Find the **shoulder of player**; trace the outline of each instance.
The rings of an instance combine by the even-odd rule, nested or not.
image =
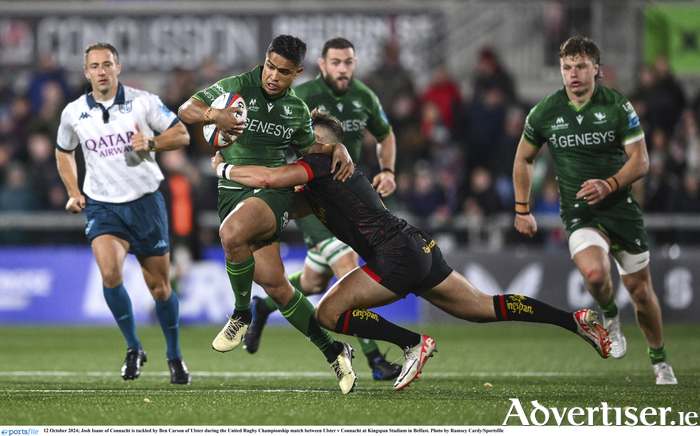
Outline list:
[[[124,93],[124,97],[126,101],[130,100],[134,100],[138,98],[149,98],[156,95],[148,91],[123,85]]]
[[[594,96],[596,103],[608,105],[612,104],[615,105],[619,104],[622,105],[626,104],[628,100],[623,94],[616,90],[611,88],[608,88],[602,85],[598,84],[596,92]]]

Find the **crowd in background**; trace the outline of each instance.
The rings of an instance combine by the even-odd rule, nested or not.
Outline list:
[[[475,58],[472,84],[458,83],[443,65],[434,69],[430,83],[423,89],[417,89],[410,73],[401,64],[398,43],[390,42],[385,45],[384,61],[364,77],[357,77],[377,93],[397,137],[396,193],[386,201],[388,207],[411,218],[427,230],[445,228],[458,216],[486,217],[513,209],[512,166],[527,114],[534,103],[519,98],[517,85],[503,66],[495,50],[485,46]],[[0,211],[64,211],[67,195],[56,168],[54,153],[56,136],[63,107],[86,90],[70,88],[64,71],[55,67],[49,55],[40,61],[25,92],[18,92],[11,78],[0,76]],[[639,69],[634,90],[626,95],[635,108],[645,131],[650,160],[650,172],[633,187],[645,212],[700,213],[700,96],[690,96],[673,74],[666,59],[660,56],[654,64]],[[197,213],[205,210],[216,211],[216,180],[209,165],[212,150],[201,137],[201,125],[189,126],[192,143],[184,149],[158,154],[157,158],[166,177],[161,187],[171,210],[173,238],[182,242],[196,253],[201,246],[218,243],[216,232],[198,228]],[[174,111],[195,92],[233,73],[219,71],[215,62],[208,62],[196,71],[178,70],[173,72],[164,89],[159,94],[164,104]],[[536,216],[558,215],[558,192],[552,163],[544,151],[536,162],[531,209]],[[360,168],[371,177],[378,171],[375,140],[367,134]],[[25,232],[0,231],[0,244],[38,242]],[[561,231],[542,235],[547,243],[564,244],[565,238]],[[614,69],[604,68],[603,84],[616,89]],[[660,243],[678,240],[678,234],[660,232],[652,236]],[[690,233],[681,242],[700,243]],[[48,242],[69,242],[54,234]]]

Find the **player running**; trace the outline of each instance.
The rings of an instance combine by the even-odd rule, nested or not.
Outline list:
[[[341,121],[345,133],[343,142],[355,163],[359,162],[365,128],[377,139],[377,154],[381,170],[373,179],[373,184],[382,197],[392,194],[396,187],[394,180],[394,168],[396,148],[394,133],[375,94],[365,85],[353,77],[357,61],[353,44],[344,38],[336,37],[325,42],[318,63],[320,74],[315,78],[294,88],[296,95],[303,100],[311,110],[316,109],[334,116]],[[302,232],[308,249],[303,270],[289,276],[290,282],[307,296],[325,292],[333,276],[340,278],[359,265],[358,256],[348,245],[339,240],[313,215],[294,220]],[[253,321],[244,339],[248,353],[255,353],[258,349],[263,328],[269,316],[277,307],[270,297],[262,299],[254,296],[252,304]],[[366,357],[375,380],[395,380],[402,368],[398,365],[389,363],[380,352],[375,341],[358,338],[363,353]]]
[[[354,387],[356,378],[351,365],[353,348],[347,343],[335,341],[328,332],[317,324],[314,317],[314,307],[303,294],[292,286],[286,276],[279,250],[279,234],[289,222],[293,203],[293,189],[252,189],[235,182],[222,179],[219,183],[219,215],[221,222],[219,233],[225,253],[226,269],[235,297],[235,308],[226,325],[213,341],[212,347],[219,352],[231,351],[239,345],[252,321],[251,304],[251,292],[253,280],[259,284],[272,299],[285,318],[306,337],[319,348],[336,373],[342,392],[347,395]],[[234,145],[226,148],[220,153],[228,164],[236,165],[251,164],[275,167],[285,164],[286,151],[291,147],[298,156],[327,149],[333,151],[334,159],[342,163],[339,179],[352,169],[352,162],[343,144],[329,145],[317,142],[312,130],[308,108],[289,88],[303,70],[302,65],[306,51],[306,44],[298,38],[288,35],[279,35],[269,45],[264,64],[247,73],[223,79],[210,87],[197,93],[179,108],[180,118],[187,123],[206,122],[213,123],[224,132],[240,135]],[[226,92],[239,93],[247,102],[247,120],[239,120],[233,114],[242,112],[240,108],[215,109],[209,106],[219,96]]]
[[[641,209],[632,193],[631,184],[645,175],[649,166],[647,148],[638,116],[629,101],[618,92],[596,83],[600,76],[600,50],[589,38],[573,37],[560,46],[559,56],[564,88],[549,96],[532,109],[527,119],[514,164],[514,183],[516,204],[515,229],[530,237],[538,230],[535,219],[529,211],[530,192],[533,176],[533,162],[545,141],[555,164],[560,196],[560,213],[566,229],[571,257],[581,273],[589,291],[603,312],[605,327],[609,330],[612,343],[611,356],[621,359],[626,353],[626,340],[621,330],[619,312],[613,296],[609,254],[614,258],[623,284],[628,291],[635,306],[637,322],[648,344],[648,352],[658,384],[676,384],[677,380],[666,360],[660,305],[652,287],[649,265],[649,249]]]
[[[405,351],[402,370],[394,385],[395,390],[405,389],[420,374],[427,360],[437,350],[433,338],[403,328],[366,309],[390,304],[411,293],[424,298],[432,304],[455,317],[473,322],[518,321],[554,324],[577,334],[590,343],[603,359],[608,357],[610,344],[608,333],[597,321],[596,312],[586,309],[573,313],[557,309],[537,300],[519,295],[503,295],[489,296],[479,291],[464,277],[448,266],[434,240],[426,233],[394,215],[385,208],[378,194],[361,172],[357,170],[344,182],[336,180],[329,166],[330,158],[327,154],[309,154],[293,163],[277,168],[226,165],[219,152],[211,161],[218,177],[236,181],[246,186],[269,189],[305,184],[299,195],[309,202],[298,201],[296,211],[301,215],[312,212],[340,239],[352,247],[367,262],[338,281],[317,305],[316,316],[321,325],[338,333],[392,342]],[[333,117],[314,111],[312,117],[316,134],[323,140],[343,139],[342,125]]]

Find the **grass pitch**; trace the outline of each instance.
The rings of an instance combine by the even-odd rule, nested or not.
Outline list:
[[[170,386],[162,334],[157,326],[140,326],[138,332],[149,357],[138,380],[126,382],[118,375],[125,355],[124,341],[116,327],[0,327],[0,425],[107,425],[344,426],[451,426],[502,425],[512,405],[511,398],[518,398],[529,417],[532,400],[547,408],[600,407],[604,401],[612,408],[672,408],[673,413],[700,412],[700,325],[666,325],[665,330],[669,358],[680,384],[676,386],[656,386],[643,339],[636,325],[623,325],[628,341],[628,354],[623,360],[601,359],[592,347],[576,336],[554,326],[513,323],[482,325],[452,323],[411,327],[436,339],[438,351],[427,363],[422,377],[402,392],[394,392],[391,382],[374,382],[355,338],[346,338],[356,349],[354,366],[359,379],[355,392],[342,396],[333,373],[320,352],[295,330],[286,326],[268,326],[257,354],[251,355],[241,348],[221,355],[211,349],[211,342],[222,326],[181,326],[181,348],[193,380],[191,386]],[[389,360],[398,359],[401,354],[395,345],[381,344],[382,351],[390,347]],[[520,425],[518,419],[510,418],[508,425]],[[603,424],[599,413],[594,424]]]

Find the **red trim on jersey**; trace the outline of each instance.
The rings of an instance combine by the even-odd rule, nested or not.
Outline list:
[[[382,279],[377,275],[369,269],[367,265],[362,266],[362,270],[366,273],[373,279],[377,282],[380,283]]]
[[[307,173],[308,178],[307,182],[311,181],[312,180],[314,176],[312,171],[310,167],[307,163],[299,161],[291,162],[294,164],[298,164],[304,167]]]
[[[500,304],[501,312],[503,319],[507,321],[508,319],[507,313],[506,311],[505,300],[503,295],[499,295],[499,300]]]
[[[348,310],[345,315],[345,319],[343,325],[342,331],[339,333],[346,334],[347,334],[348,327],[349,321],[351,314],[352,310]]]

